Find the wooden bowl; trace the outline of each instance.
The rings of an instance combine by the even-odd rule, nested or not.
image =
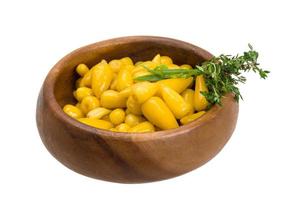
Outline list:
[[[48,150],[56,159],[69,168],[79,173],[93,178],[122,183],[138,183],[156,181],[175,177],[190,171],[204,164],[212,158],[221,150],[232,134],[236,124],[238,113],[238,105],[230,94],[223,98],[223,107],[214,106],[201,118],[187,125],[174,129],[149,133],[120,133],[97,129],[83,124],[69,117],[61,109],[67,103],[75,103],[72,93],[76,77],[74,70],[79,63],[85,63],[91,66],[103,59],[109,60],[129,56],[135,61],[148,60],[158,53],[170,56],[178,64],[187,63],[191,65],[210,59],[212,55],[199,47],[181,41],[168,38],[145,36],[135,36],[108,40],[89,45],[75,50],[60,60],[52,69],[47,76],[41,89],[38,100],[36,114],[37,125],[41,139]]]

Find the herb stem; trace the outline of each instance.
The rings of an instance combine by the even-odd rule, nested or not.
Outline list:
[[[136,81],[147,81],[154,82],[165,79],[176,78],[184,78],[195,77],[199,75],[203,75],[209,92],[201,92],[211,104],[221,104],[221,99],[225,94],[229,93],[233,93],[237,102],[239,99],[243,99],[238,87],[236,86],[240,83],[246,83],[246,78],[242,76],[242,72],[246,72],[253,71],[254,73],[258,73],[261,78],[266,79],[270,72],[266,70],[259,68],[259,63],[257,62],[258,56],[258,52],[254,51],[252,46],[248,44],[250,51],[244,52],[242,56],[236,55],[237,56],[225,55],[223,54],[219,56],[206,61],[200,65],[196,65],[194,69],[170,69],[165,65],[160,65],[153,69],[150,69],[145,66],[142,66],[152,74],[135,78]]]

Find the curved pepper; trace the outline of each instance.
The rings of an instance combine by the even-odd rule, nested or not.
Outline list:
[[[83,114],[81,110],[75,106],[71,105],[72,104],[68,104],[63,107],[63,111],[68,115],[73,118],[79,118],[83,117]]]
[[[110,110],[102,107],[99,107],[95,108],[87,113],[87,117],[90,118],[94,118],[99,119],[106,115],[107,115],[112,111]]]
[[[112,90],[107,90],[103,92],[100,99],[101,99],[101,105],[106,108],[111,109],[118,108],[122,108],[126,107],[126,101],[127,99],[123,97],[119,94],[119,92]]]
[[[131,128],[130,127],[129,125],[125,123],[123,123],[119,124],[117,127],[116,125],[116,130],[120,132],[129,132],[127,131]]]
[[[85,114],[86,114],[90,111],[100,106],[100,102],[99,99],[94,96],[87,96],[83,98],[80,104],[81,111]]]
[[[81,118],[77,120],[87,125],[98,128],[103,129],[109,129],[113,127],[112,123],[108,122],[109,121],[102,120],[91,118]]]
[[[136,115],[141,115],[142,113],[141,109],[141,105],[137,102],[137,100],[132,97],[134,96],[129,96],[129,97],[126,103],[127,107],[127,109],[128,109],[130,113],[132,113]]]
[[[206,111],[200,111],[200,112],[190,115],[184,117],[180,120],[181,124],[182,124],[184,125],[189,123],[199,118],[206,113],[204,112]]]
[[[191,105],[184,100],[183,97],[174,90],[168,87],[164,86],[161,87],[161,92],[163,100],[165,101],[167,105],[170,109],[176,118],[179,119],[190,113],[192,109]]]
[[[169,79],[161,80],[156,83],[161,84],[162,84],[171,88],[177,92],[180,93],[182,92],[192,84],[193,80],[193,78],[191,77],[189,78],[179,78]]]
[[[190,89],[187,89],[183,91],[181,95],[185,101],[191,105],[191,112],[188,114],[193,114],[194,112],[194,90]]]
[[[201,75],[196,77],[195,87],[194,100],[194,106],[195,110],[200,111],[206,109],[208,105],[208,101],[206,99],[201,93],[202,92],[207,92],[208,90],[205,83],[204,77]]]
[[[145,121],[147,122],[144,122],[140,123],[133,127],[128,130],[128,132],[151,132],[155,131],[155,129],[153,125],[149,122]]]
[[[125,123],[131,127],[132,127],[138,124],[143,121],[145,120],[140,116],[129,113],[129,114],[126,115],[125,119]]]
[[[178,126],[178,124],[173,114],[168,107],[161,98],[157,97],[154,96],[149,99],[143,104],[142,105],[142,110],[143,114],[151,123],[160,128],[163,130],[175,128],[179,127]]]
[[[119,72],[117,77],[117,81],[116,88],[118,91],[122,91],[124,89],[132,85],[133,84],[133,80],[130,69],[127,67],[122,67]]]
[[[146,82],[141,82],[137,83],[132,86],[132,92],[133,98],[135,98],[139,104],[141,104],[145,102],[148,99],[153,96],[154,96],[158,89],[158,85],[154,83],[152,83],[145,81]]]
[[[113,78],[113,72],[111,68],[107,63],[102,63],[102,62],[95,66],[92,72],[92,89],[95,96],[99,98],[104,91],[108,89]]]

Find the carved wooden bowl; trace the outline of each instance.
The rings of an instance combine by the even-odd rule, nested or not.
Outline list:
[[[76,78],[75,67],[80,63],[85,63],[89,66],[93,66],[102,59],[110,60],[128,56],[135,61],[148,60],[158,53],[170,56],[176,64],[186,63],[193,65],[200,63],[213,57],[210,53],[198,47],[188,43],[168,38],[145,36],[134,36],[113,39],[100,42],[77,49],[64,57],[51,69],[44,82],[39,95],[36,113],[37,125],[42,141],[50,153],[65,166],[79,173],[93,178],[122,183],[138,183],[156,181],[175,177],[190,171],[204,164],[216,155],[223,147],[229,139],[233,132],[236,124],[238,113],[238,105],[230,94],[226,95],[223,99],[223,106],[214,106],[201,118],[191,123],[175,129],[150,133],[120,133],[94,128],[81,123],[69,117],[61,109],[67,103],[75,103],[72,93]]]

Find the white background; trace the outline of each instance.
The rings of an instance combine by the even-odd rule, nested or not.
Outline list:
[[[131,199],[244,199],[300,199],[300,154],[299,63],[300,35],[299,28],[300,10],[296,0],[274,1],[217,1],[213,0],[205,1],[141,1],[62,1],[2,0],[0,4],[0,107],[0,199]],[[246,85],[240,87],[245,100],[240,103],[240,111],[238,123],[233,136],[221,153],[208,163],[197,170],[176,178],[155,183],[126,185],[106,182],[84,177],[64,167],[49,154],[40,140],[35,123],[35,110],[38,93],[46,74],[56,62],[66,54],[80,46],[110,38],[130,35],[153,35],[171,37],[189,42],[202,47],[214,54],[235,54],[247,49],[248,41],[260,52],[260,65],[272,72],[267,81],[260,80],[257,76],[250,74]]]

